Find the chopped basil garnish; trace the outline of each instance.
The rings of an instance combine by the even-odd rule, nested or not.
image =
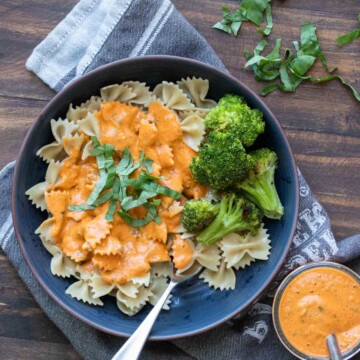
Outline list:
[[[260,95],[265,96],[276,90],[287,92],[295,92],[297,87],[304,81],[308,81],[314,83],[320,83],[338,79],[342,84],[350,89],[357,100],[360,101],[360,95],[354,88],[339,76],[335,75],[329,75],[322,78],[313,78],[308,72],[312,67],[318,58],[327,72],[332,73],[336,68],[330,70],[325,57],[320,47],[316,34],[316,28],[314,24],[306,23],[301,26],[301,37],[300,42],[294,41],[295,53],[290,49],[285,49],[284,56],[280,55],[281,39],[277,39],[273,49],[267,56],[261,55],[268,44],[264,39],[257,45],[252,56],[249,52],[245,51],[244,55],[247,61],[244,67],[250,67],[254,72],[256,80],[270,82],[279,78],[280,82],[270,84],[261,91]]]
[[[71,205],[67,208],[72,211],[83,211],[96,209],[96,207],[109,201],[109,206],[105,217],[107,221],[112,222],[118,201],[122,210],[117,213],[125,222],[134,227],[142,227],[154,220],[159,225],[161,221],[157,213],[157,207],[161,204],[161,199],[153,199],[159,195],[163,195],[168,196],[174,199],[178,199],[182,196],[181,193],[173,190],[156,182],[162,178],[151,175],[153,171],[152,166],[153,161],[149,158],[145,158],[145,154],[142,150],[139,157],[139,161],[135,162],[129,149],[125,147],[120,162],[115,166],[113,154],[116,152],[112,145],[101,145],[96,137],[91,138],[94,148],[90,154],[96,157],[100,177],[85,204],[81,205]],[[147,210],[147,215],[143,218],[135,218],[127,211],[143,205]],[[136,178],[130,176],[139,168],[140,172]]]
[[[109,205],[108,210],[105,217],[107,221],[111,222],[112,220],[113,222],[113,216],[116,210],[116,205],[118,200],[118,196],[120,187],[120,179],[118,178],[115,179],[114,185],[111,192],[110,191],[107,193],[110,193],[110,201]]]
[[[234,13],[230,13],[230,11],[227,7],[223,7],[223,20],[213,25],[213,28],[217,29],[236,36],[238,33],[242,24],[242,22],[247,20],[241,13],[240,9],[236,10]]]
[[[260,34],[264,36],[268,36],[271,32],[273,27],[273,23],[272,12],[270,3],[268,3],[268,4],[265,11],[266,15],[266,21],[267,23],[265,29],[260,29],[262,28],[257,29],[257,30]]]
[[[271,9],[270,0],[243,0],[240,5],[238,9],[231,13],[229,9],[225,7],[223,9],[223,20],[215,24],[215,25],[212,27],[236,36],[238,33],[243,22],[246,21],[250,21],[258,26],[262,23],[265,11],[267,24],[265,29],[258,29],[258,32],[265,36],[269,35],[272,29],[273,25]]]
[[[71,211],[80,211],[91,210],[95,209],[95,206],[84,204],[82,205],[71,205],[67,208]]]

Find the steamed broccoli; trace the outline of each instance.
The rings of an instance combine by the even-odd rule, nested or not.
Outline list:
[[[246,197],[257,205],[263,212],[266,217],[273,219],[280,219],[284,213],[284,209],[279,198],[274,181],[274,173],[277,166],[277,157],[276,153],[264,147],[249,154],[253,158],[254,164],[247,178],[236,186],[241,189]]]
[[[246,231],[256,235],[260,226],[262,218],[262,213],[253,203],[241,197],[238,197],[234,194],[228,194],[222,197],[220,204],[220,209],[214,220],[197,236],[197,240],[201,243],[207,245],[212,244],[227,235],[234,232]]]
[[[204,228],[212,221],[219,211],[220,208],[218,204],[213,204],[208,200],[193,200],[187,201],[184,207],[182,215],[182,223],[186,230],[192,233],[196,233],[201,231]]]
[[[224,133],[213,131],[209,135],[205,144],[201,146],[198,157],[194,157],[190,164],[191,171],[195,179],[201,184],[207,184],[216,190],[224,189],[229,186],[235,183],[240,182],[246,177],[252,165],[251,158],[246,152],[240,140],[233,133]]]
[[[236,95],[228,94],[221,98],[217,106],[210,110],[205,119],[205,125],[208,130],[213,131],[228,132],[236,135],[245,147],[251,146],[255,141],[259,134],[263,133],[265,128],[265,124],[263,120],[263,114],[257,109],[252,109],[246,104],[242,98]]]

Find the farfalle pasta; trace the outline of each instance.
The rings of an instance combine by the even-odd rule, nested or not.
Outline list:
[[[205,111],[212,108],[216,106],[216,101],[206,98],[209,90],[209,80],[200,78],[193,77],[193,78],[188,77],[177,82],[179,86],[190,98],[198,109]]]
[[[194,77],[180,80],[176,83],[163,81],[152,89],[144,83],[132,81],[107,86],[101,89],[99,94],[78,105],[70,104],[65,118],[50,121],[54,141],[38,150],[37,155],[49,164],[44,181],[31,187],[26,193],[33,204],[40,210],[48,212],[48,216],[36,230],[42,243],[52,257],[50,267],[53,275],[77,280],[67,288],[66,294],[89,305],[103,306],[103,296],[112,296],[120,311],[129,316],[136,314],[147,304],[155,305],[165,290],[174,265],[179,275],[200,267],[206,268],[200,276],[208,285],[221,290],[234,289],[236,280],[234,269],[243,268],[257,259],[265,260],[269,254],[270,248],[268,236],[263,226],[256,235],[230,234],[216,244],[206,245],[198,242],[195,234],[186,231],[182,224],[184,205],[191,199],[219,200],[219,195],[206,185],[196,181],[191,172],[190,163],[197,156],[206,133],[205,116],[217,103],[208,97],[209,80]],[[162,308],[169,310],[171,305],[171,294]]]
[[[62,120],[62,119],[55,120],[53,118],[50,122],[51,128],[52,133],[55,139],[53,143],[44,146],[38,150],[37,155],[45,161],[49,163],[52,160],[56,161],[60,161],[64,159],[68,155],[69,147],[66,148],[64,144],[78,129],[78,126],[73,122],[71,122],[66,119]]]
[[[203,138],[205,134],[205,130],[204,119],[200,117],[200,116],[196,114],[192,114],[183,119],[181,123],[181,128],[183,132],[183,141],[190,147],[194,150],[198,151]]]
[[[266,230],[262,224],[257,235],[248,234],[242,235],[234,233],[224,237],[220,243],[220,247],[223,253],[224,258],[228,268],[234,267],[235,269],[244,268],[257,259],[263,260],[267,260],[271,249],[269,237]]]
[[[216,271],[206,269],[198,276],[202,279],[212,287],[216,289],[224,290],[235,289],[236,281],[236,276],[234,270],[231,268],[227,268],[224,258],[219,267]]]

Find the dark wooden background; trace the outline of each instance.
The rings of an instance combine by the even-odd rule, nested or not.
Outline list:
[[[345,89],[336,82],[323,85],[302,84],[295,94],[275,93],[264,99],[280,121],[288,137],[298,164],[315,194],[325,207],[331,217],[335,236],[338,239],[360,232],[360,106]],[[24,64],[33,49],[76,4],[75,0],[58,1],[52,0],[0,0],[0,168],[16,158],[20,146],[27,130],[54,93],[37,78],[26,70]],[[80,359],[73,348],[37,305],[2,252],[0,250],[0,358],[4,360],[13,359]],[[338,65],[340,73],[360,91],[360,40],[341,48],[336,45],[335,37],[358,27],[357,15],[360,11],[360,0],[273,0],[274,29],[268,41],[281,36],[284,46],[291,46],[292,40],[299,39],[299,27],[302,23],[312,21],[318,26],[318,37],[330,65]],[[235,9],[237,1],[199,0],[172,0],[178,9],[201,34],[209,41],[231,72],[254,90],[260,90],[262,85],[255,82],[251,72],[243,69],[244,61],[242,50],[252,50],[261,38],[254,25],[245,24],[238,39],[210,28],[220,17],[220,8],[226,4]],[[321,67],[316,67],[315,74],[323,74]]]

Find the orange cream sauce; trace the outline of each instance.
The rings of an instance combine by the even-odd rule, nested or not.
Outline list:
[[[192,260],[194,253],[194,252],[188,241],[187,241],[179,236],[176,236],[173,241],[172,248],[175,267],[179,269],[183,269],[187,266],[189,265]]]
[[[279,312],[280,325],[285,336],[292,345],[300,351],[311,356],[329,356],[326,344],[326,337],[331,333],[336,334],[341,351],[346,351],[353,347],[360,339],[360,286],[353,277],[338,269],[321,267],[308,270],[294,278],[284,292],[280,301]]]
[[[123,284],[132,278],[145,275],[150,269],[152,263],[171,260],[166,245],[168,234],[174,232],[181,222],[181,204],[185,199],[175,203],[172,198],[161,196],[162,203],[158,208],[158,214],[161,219],[161,225],[152,222],[141,228],[133,228],[128,225],[115,213],[113,222],[106,222],[105,217],[109,204],[105,203],[93,210],[76,212],[68,210],[69,205],[85,204],[99,177],[96,158],[91,156],[84,160],[81,159],[82,149],[89,139],[86,135],[83,144],[77,148],[72,148],[69,157],[63,161],[59,175],[59,181],[47,189],[46,196],[47,207],[54,219],[50,234],[56,239],[58,245],[66,255],[82,265],[84,269],[90,269],[99,273],[106,282],[114,284]],[[155,101],[150,105],[147,115],[137,107],[114,102],[104,103],[96,114],[100,129],[100,144],[112,144],[120,154],[127,146],[136,161],[142,151],[153,160],[153,175],[165,177],[160,183],[182,193],[187,197],[198,198],[205,196],[207,188],[195,182],[189,168],[190,160],[198,154],[183,142],[181,126],[176,114]],[[176,260],[179,266],[185,262],[189,255],[189,249],[179,247],[176,253],[180,260]],[[143,208],[139,207],[132,210],[132,216],[143,217],[147,211]]]

